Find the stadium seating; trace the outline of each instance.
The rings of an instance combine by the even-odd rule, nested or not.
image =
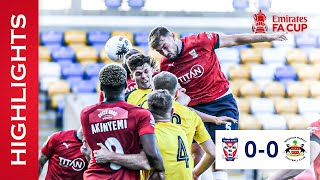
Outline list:
[[[316,47],[317,45],[317,36],[315,34],[309,33],[300,33],[296,34],[295,38],[296,42],[296,46],[297,48],[301,48]]]
[[[233,0],[233,8],[236,10],[242,11],[249,7],[249,1],[247,0]]]
[[[59,46],[63,45],[64,41],[64,36],[63,32],[57,31],[44,31],[46,32],[41,32],[40,35],[40,41],[42,44],[47,46],[48,45],[61,45]]]
[[[230,81],[230,87],[236,99],[240,114],[239,129],[304,129],[310,121],[320,117],[319,113],[320,99],[320,49],[316,47],[311,35],[295,35],[289,34],[289,41],[282,42],[262,43],[217,49],[216,54],[219,59],[222,70]],[[57,111],[62,111],[64,104],[64,95],[68,93],[99,93],[98,73],[105,64],[114,63],[105,55],[104,44],[111,36],[124,35],[133,43],[134,48],[153,57],[159,61],[162,56],[157,52],[149,49],[147,40],[148,36],[148,31],[135,32],[125,31],[90,31],[68,30],[64,32],[54,31],[45,31],[40,33],[39,60],[39,85],[40,91],[45,91],[50,102],[49,106]],[[192,32],[184,32],[174,35],[183,37],[192,34]]]
[[[296,100],[294,99],[279,99],[275,101],[275,109],[278,114],[296,114],[298,111],[298,105]]]
[[[39,61],[42,61],[47,62],[51,61],[51,55],[50,51],[47,47],[43,46],[39,46]]]
[[[258,0],[257,5],[257,9],[265,10],[269,10],[271,6],[271,0]]]
[[[258,130],[262,129],[262,125],[255,116],[246,114],[242,113],[244,114],[240,114],[239,121],[239,129],[244,130]]]
[[[237,65],[235,66],[231,66],[229,70],[229,76],[231,80],[242,79],[249,79],[250,77],[250,68],[249,66],[241,65]]]
[[[255,98],[251,99],[251,113],[255,115],[256,114],[265,114],[263,113],[273,114],[274,112],[274,106],[272,100],[267,98]]]
[[[241,50],[240,56],[241,58],[241,62],[245,64],[261,64],[262,60],[262,49],[260,48],[247,48],[249,49],[245,49]]]
[[[122,3],[122,0],[104,0],[106,7],[112,9],[116,9],[120,7]]]
[[[128,0],[128,3],[129,7],[133,8],[134,9],[139,9],[143,7],[145,2],[143,1],[145,0]]]
[[[300,82],[290,82],[287,87],[287,93],[288,97],[308,97],[309,95],[309,89],[304,83]]]
[[[284,85],[279,82],[271,82],[267,84],[266,84],[264,88],[264,94],[265,96],[270,98],[271,97],[284,97],[286,92],[285,93],[285,89]]]
[[[319,64],[320,62],[320,49],[318,48],[319,49],[314,49],[310,51],[309,56],[309,62],[312,64]]]
[[[64,36],[64,40],[67,45],[74,44],[86,44],[87,42],[87,36],[86,31],[76,30],[67,30],[69,31],[65,31]]]

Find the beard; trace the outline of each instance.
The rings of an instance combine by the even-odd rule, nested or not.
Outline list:
[[[172,56],[168,57],[167,58],[172,61],[176,59],[178,56],[178,52],[179,50],[177,44],[176,46],[176,51],[172,53]]]

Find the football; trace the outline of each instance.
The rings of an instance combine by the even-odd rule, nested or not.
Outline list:
[[[108,57],[113,61],[119,63],[123,62],[123,58],[126,53],[133,48],[131,43],[126,37],[122,36],[113,36],[115,37],[111,37],[106,43],[105,46],[105,50]]]

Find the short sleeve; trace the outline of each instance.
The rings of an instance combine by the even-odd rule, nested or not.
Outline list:
[[[154,129],[155,121],[153,117],[149,111],[141,109],[140,113],[139,111],[140,116],[138,120],[138,130],[139,136],[141,136],[145,134],[154,134]]]
[[[54,153],[54,149],[56,146],[57,140],[60,133],[58,132],[48,137],[48,138],[44,144],[41,149],[42,154],[46,156],[49,160],[51,157]]]
[[[204,124],[199,116],[194,112],[193,113],[195,119],[196,117],[196,131],[194,136],[194,140],[199,144],[200,144],[210,139],[211,138],[204,125]]]
[[[209,51],[211,51],[220,47],[219,40],[219,35],[212,32],[202,32],[204,33],[200,33],[198,36],[199,39],[198,42],[200,45]]]

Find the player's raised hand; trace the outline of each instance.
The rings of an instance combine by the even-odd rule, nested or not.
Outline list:
[[[101,164],[107,163],[109,162],[110,152],[106,147],[106,146],[101,143],[97,143],[97,144],[100,148],[99,150],[95,150],[93,151],[93,155],[96,161],[96,163]]]
[[[164,172],[157,172],[155,171],[151,173],[148,179],[149,180],[165,180],[165,176]]]
[[[218,125],[224,124],[228,124],[226,123],[229,122],[237,123],[237,120],[234,119],[226,116],[217,116],[219,117],[215,117],[214,123]]]
[[[270,34],[269,35],[272,41],[284,41],[288,40],[286,36],[286,34],[289,34],[286,32],[278,32]]]

